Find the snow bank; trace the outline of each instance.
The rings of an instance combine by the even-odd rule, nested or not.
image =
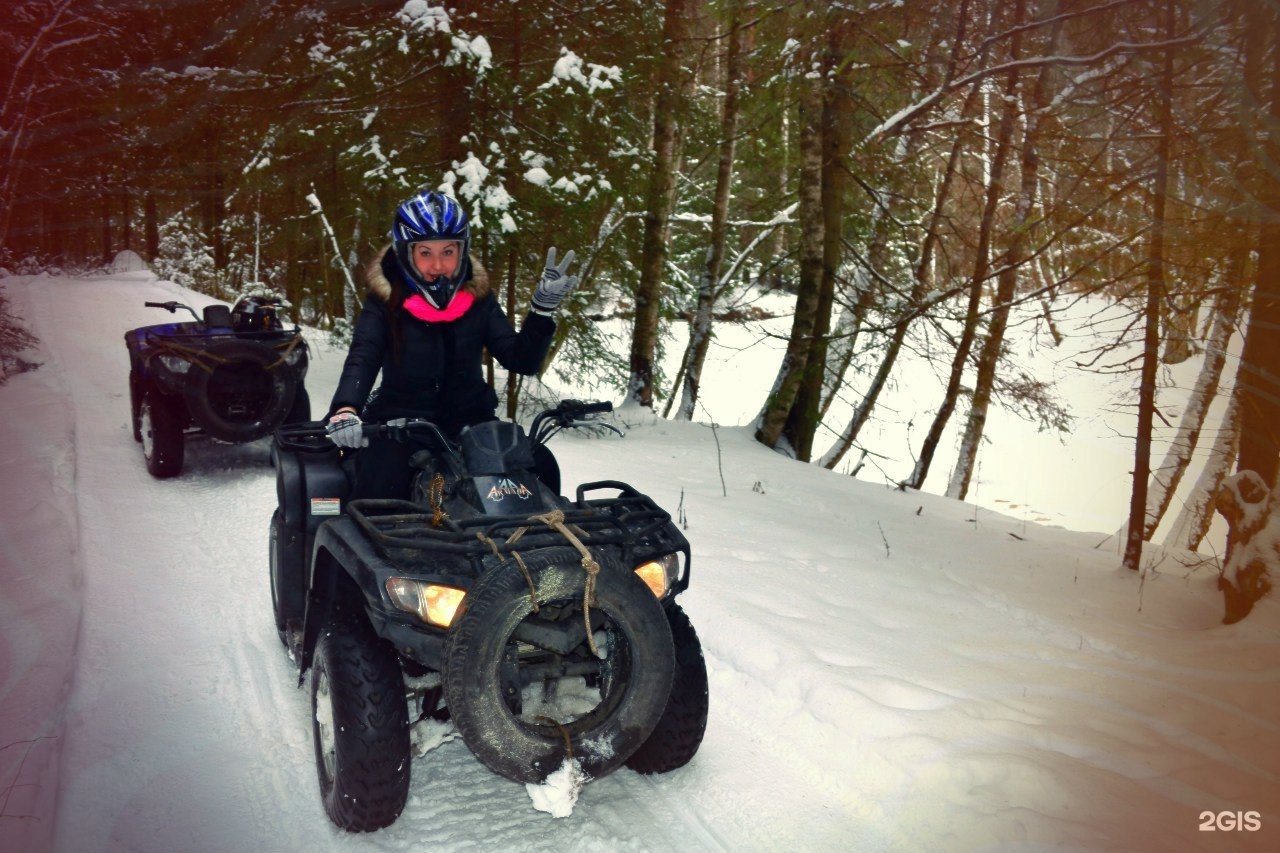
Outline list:
[[[0,450],[0,648],[0,852],[11,853],[46,850],[51,846],[59,760],[66,734],[65,704],[70,690],[81,608],[75,487],[74,410],[59,367],[42,347],[34,352],[41,368],[13,377],[0,389],[0,434],[6,438]],[[15,313],[37,324],[22,280],[9,280]]]

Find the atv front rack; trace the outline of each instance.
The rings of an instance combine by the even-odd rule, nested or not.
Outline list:
[[[564,544],[561,534],[532,518],[516,516],[502,518],[482,517],[459,521],[445,516],[438,526],[433,525],[434,514],[409,501],[389,499],[362,499],[349,502],[346,510],[384,557],[395,560],[399,549],[414,551],[426,550],[477,557],[491,553],[490,540],[504,553],[530,550]],[[565,524],[579,527],[587,547],[606,546],[622,548],[624,561],[637,556],[646,557],[681,551],[688,557],[688,543],[671,520],[670,514],[627,484],[615,481],[598,481],[578,486],[575,503],[563,508]],[[586,493],[602,489],[616,489],[621,493],[614,497],[587,498]],[[520,529],[527,529],[513,543],[512,538]]]

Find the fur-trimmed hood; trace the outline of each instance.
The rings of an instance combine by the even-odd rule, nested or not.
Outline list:
[[[389,243],[365,268],[365,276],[369,293],[385,303],[389,302],[393,288],[383,269],[384,259],[398,270],[398,265]],[[470,292],[478,302],[490,293],[491,287],[487,271],[473,255],[470,259],[471,271],[471,278],[464,282],[461,289]]]

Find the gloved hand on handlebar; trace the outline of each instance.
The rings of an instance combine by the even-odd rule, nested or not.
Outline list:
[[[354,412],[344,411],[338,413],[331,417],[325,428],[328,438],[337,446],[350,449],[357,449],[368,445],[368,440],[363,434],[363,425],[361,420]]]
[[[559,305],[565,297],[579,282],[579,276],[566,274],[576,254],[571,250],[567,252],[559,265],[556,264],[556,247],[550,247],[548,252],[542,276],[535,289],[532,299],[532,308],[535,313],[550,315]]]

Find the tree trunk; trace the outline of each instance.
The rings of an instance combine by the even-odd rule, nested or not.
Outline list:
[[[132,249],[132,203],[127,176],[123,176],[121,186],[122,245],[122,249]]]
[[[1197,380],[1180,420],[1178,430],[1169,447],[1162,463],[1154,472],[1148,489],[1147,506],[1143,535],[1144,541],[1151,541],[1165,514],[1195,452],[1208,410],[1216,396],[1226,358],[1226,347],[1235,328],[1239,312],[1240,283],[1245,263],[1245,251],[1238,249],[1233,251],[1229,261],[1228,283],[1216,299],[1213,327],[1205,343],[1205,357]]]
[[[1214,500],[1236,457],[1239,438],[1239,396],[1238,388],[1231,394],[1223,420],[1203,469],[1165,540],[1165,545],[1196,551],[1210,528],[1214,513]]]
[[[682,366],[683,386],[680,404],[676,412],[676,420],[692,420],[699,392],[702,372],[712,336],[713,315],[725,250],[728,212],[734,162],[742,63],[741,59],[743,36],[737,2],[732,2],[730,10],[728,52],[724,75],[725,94],[722,111],[719,160],[707,260],[700,279],[697,304],[691,321],[690,340]]]
[[[854,443],[862,427],[869,418],[885,385],[903,345],[911,324],[918,316],[919,304],[930,284],[934,252],[938,243],[945,210],[959,165],[965,137],[958,132],[952,144],[945,171],[940,183],[922,242],[920,258],[914,269],[914,276],[908,304],[901,318],[897,321],[877,371],[846,426],[833,445],[818,463],[830,470],[837,466]],[[967,96],[961,111],[961,115],[968,115],[977,100],[980,85],[975,83]]]
[[[106,179],[104,176],[100,185],[102,260],[103,265],[110,263],[112,257],[112,237],[110,196]]]
[[[823,159],[821,124],[823,108],[822,84],[819,80],[806,77],[799,81],[801,175],[799,185],[801,241],[799,264],[800,270],[797,300],[789,342],[773,386],[759,419],[755,439],[772,448],[778,449],[787,418],[801,386],[812,345],[820,294],[823,259],[823,229],[821,184]]]
[[[980,222],[974,272],[971,279],[964,323],[941,404],[932,422],[913,471],[904,484],[914,490],[922,487],[943,432],[956,406],[963,377],[976,334],[982,295],[990,270],[990,250],[996,210],[1003,195],[1003,174],[1016,118],[1015,94],[1018,71],[1010,71],[1007,76],[1001,100],[1003,105],[997,139],[989,168],[989,180],[984,208]],[[1019,56],[1020,32],[1024,2],[1019,0],[1011,27],[1015,28],[1011,43],[1012,56]]]
[[[519,264],[519,253],[514,241],[509,253],[505,292],[506,313],[509,318],[514,318],[516,307],[517,273]],[[519,386],[519,376],[513,371],[508,371],[505,390],[506,412],[508,420],[515,420],[518,410]]]
[[[674,198],[678,164],[679,117],[684,110],[686,82],[693,79],[684,66],[688,48],[688,32],[699,0],[667,0],[664,20],[663,43],[668,61],[660,63],[654,117],[654,163],[648,186],[640,274],[635,296],[635,316],[630,357],[630,375],[625,397],[645,407],[652,408],[662,282],[667,255],[667,231]]]
[[[1219,581],[1219,588],[1223,592],[1225,608],[1224,623],[1233,624],[1248,615],[1256,603],[1271,590],[1273,574],[1280,574],[1280,490],[1269,487],[1259,474],[1251,470],[1242,470],[1226,479],[1215,500],[1215,507],[1224,517],[1229,525],[1231,545]]]
[[[154,261],[159,253],[158,218],[157,208],[154,195],[149,192],[145,195],[144,212],[144,233],[146,257],[149,262]]]
[[[1159,361],[1159,321],[1165,292],[1164,249],[1172,118],[1173,52],[1166,49],[1160,91],[1156,164],[1153,191],[1153,211],[1146,294],[1144,342],[1142,356],[1133,482],[1123,563],[1126,568],[1137,571],[1140,567],[1144,537],[1157,373]],[[1170,40],[1175,32],[1176,12],[1173,0],[1166,0],[1165,37]]]
[[[1025,263],[1025,248],[1036,201],[1039,173],[1038,135],[1042,118],[1049,99],[1049,65],[1040,69],[1026,113],[1020,168],[1020,189],[1009,231],[1009,242],[997,280],[997,291],[986,337],[979,355],[974,389],[958,456],[946,494],[956,500],[964,500],[971,482],[991,400],[1020,267]],[[1056,55],[1063,23],[1059,20],[1052,27],[1045,55]]]
[[[828,26],[821,121],[821,209],[823,237],[819,291],[810,352],[798,393],[789,413],[783,434],[799,461],[809,462],[811,458],[814,438],[820,419],[827,364],[828,339],[835,296],[836,276],[842,253],[847,135],[842,128],[843,116],[853,113],[854,106],[844,94],[848,81],[832,73],[840,64],[844,52],[842,26],[834,24]]]
[[[859,336],[873,301],[874,290],[869,273],[860,283],[843,289],[842,294],[846,300],[852,295],[852,305],[846,302],[836,321],[826,348],[826,363],[821,401],[818,414],[820,422],[825,419],[832,404],[838,396],[856,350]],[[874,269],[877,265],[874,241],[868,253],[868,262]]]
[[[818,463],[833,470],[856,440],[861,428],[869,417],[892,370],[931,277],[934,250],[939,238],[939,229],[963,149],[964,135],[957,131],[953,141],[946,168],[940,180],[934,203],[922,241],[920,258],[915,268],[907,309],[897,323],[876,374],[845,428]],[[957,26],[942,83],[946,85],[955,78],[969,23],[970,0],[961,0],[956,18]],[[868,253],[868,276],[873,277],[880,267],[879,256],[885,249],[887,218],[882,213],[876,223]],[[854,350],[854,336],[850,335],[834,381],[829,386],[820,411],[823,417],[837,393]],[[875,287],[871,280],[859,293],[851,323],[859,326],[874,297]],[[981,84],[974,84],[962,104],[960,116],[968,116],[977,99]],[[986,46],[979,51],[979,62],[986,57]],[[855,476],[862,462],[851,472]]]
[[[1269,49],[1270,72],[1269,91],[1264,91],[1260,80],[1249,85],[1254,102],[1268,104],[1268,115],[1260,133],[1265,133],[1263,162],[1258,170],[1263,175],[1258,250],[1258,273],[1250,307],[1237,381],[1241,387],[1241,431],[1238,471],[1256,471],[1270,487],[1277,485],[1277,469],[1280,464],[1280,360],[1280,179],[1274,172],[1275,164],[1280,161],[1280,45],[1277,38],[1277,22],[1274,10],[1264,4],[1246,3],[1246,21],[1250,29],[1269,34],[1263,41]]]

